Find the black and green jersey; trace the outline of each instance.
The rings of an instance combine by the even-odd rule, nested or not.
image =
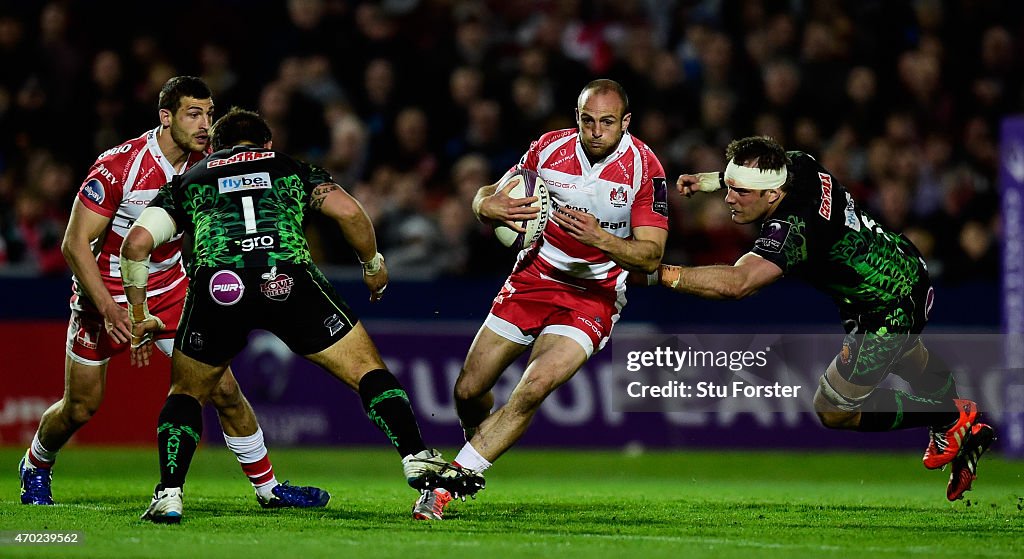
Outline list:
[[[799,277],[832,297],[841,310],[850,313],[864,313],[884,309],[909,296],[917,284],[928,281],[926,268],[915,247],[903,236],[885,229],[861,209],[846,189],[812,157],[802,152],[788,152],[793,162],[788,168],[792,183],[786,195],[771,216],[763,223],[752,252],[776,264],[788,275]]]
[[[212,154],[162,188],[150,205],[165,209],[174,219],[179,229],[187,231],[192,237],[192,253],[188,268],[191,275],[197,267],[226,268],[270,267],[280,264],[303,264],[313,262],[303,231],[303,220],[310,201],[310,192],[315,186],[334,181],[329,173],[320,168],[294,159],[284,153],[248,146],[235,146]]]

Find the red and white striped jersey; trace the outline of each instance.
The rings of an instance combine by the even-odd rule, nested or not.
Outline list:
[[[119,253],[123,240],[128,231],[162,186],[183,170],[204,157],[203,153],[191,154],[183,168],[175,170],[161,151],[157,140],[160,126],[136,138],[103,152],[91,167],[78,194],[78,199],[85,207],[111,220],[107,230],[92,245],[105,286],[117,302],[126,302],[122,286]],[[153,296],[166,292],[185,280],[185,271],[181,262],[181,234],[155,249],[151,256],[148,295]],[[77,298],[85,294],[74,277],[72,306],[77,305]]]
[[[516,167],[537,171],[546,184],[551,198],[551,212],[563,206],[595,215],[605,230],[621,238],[630,238],[634,227],[647,226],[668,229],[667,185],[664,168],[649,147],[628,133],[624,134],[615,150],[596,164],[591,165],[575,129],[566,129],[546,133],[534,142]],[[534,246],[525,248],[519,255],[519,266],[526,264],[536,255],[564,274],[577,279],[597,280],[600,287],[623,291],[628,273],[599,249],[581,244],[549,219],[541,239]]]

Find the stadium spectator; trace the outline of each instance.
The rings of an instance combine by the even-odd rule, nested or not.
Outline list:
[[[930,440],[922,461],[931,470],[952,464],[946,497],[951,501],[961,498],[975,480],[977,461],[994,439],[993,428],[978,421],[978,409],[974,401],[959,399],[953,373],[937,354],[928,351],[921,338],[935,296],[923,257],[907,238],[886,229],[856,204],[836,177],[805,152],[785,152],[781,145],[767,137],[749,137],[731,142],[726,151],[727,166],[724,174],[680,175],[676,187],[685,195],[727,187],[725,201],[736,224],[760,223],[761,232],[752,249],[732,265],[689,267],[661,264],[656,276],[660,284],[679,292],[711,299],[737,299],[749,296],[786,275],[801,278],[830,296],[838,307],[847,333],[841,350],[821,377],[813,404],[822,424],[830,428],[872,432],[929,427]],[[878,385],[892,372],[909,382],[914,394]],[[982,253],[986,242],[982,239],[967,239],[973,258]]]
[[[467,277],[491,277],[507,272],[509,266],[514,260],[514,256],[504,251],[494,251],[495,236],[493,227],[478,220],[464,208],[470,207],[481,184],[486,183],[494,175],[487,158],[480,154],[471,153],[458,159],[452,169],[452,181],[455,193],[447,207],[442,207],[440,224],[450,242],[462,244],[462,251],[450,246],[448,253],[452,259],[445,272]],[[461,208],[462,215],[457,217],[454,208]]]
[[[337,2],[293,0],[247,14],[258,29],[273,24],[276,30],[257,48],[241,46],[245,26],[227,29],[212,27],[237,11],[235,4],[221,0],[201,4],[209,22],[171,31],[145,18],[145,5],[65,0],[57,2],[10,4],[0,16],[0,57],[6,70],[0,81],[0,172],[12,174],[19,191],[31,181],[19,180],[34,150],[45,149],[83,175],[100,145],[144,124],[151,99],[168,77],[187,67],[218,84],[237,83],[222,94],[255,106],[263,85],[278,80],[281,60],[301,60],[298,86],[286,88],[278,107],[287,127],[270,115],[278,147],[325,164],[335,119],[319,109],[342,104],[365,127],[374,160],[387,155],[394,116],[405,105],[425,108],[438,162],[436,181],[445,181],[459,157],[478,150],[495,158],[495,174],[502,173],[519,152],[518,128],[560,129],[569,115],[556,110],[540,123],[512,117],[517,99],[527,113],[543,114],[549,98],[552,107],[570,106],[577,92],[574,85],[593,79],[593,68],[607,68],[608,76],[628,85],[640,107],[635,125],[664,114],[669,120],[667,150],[657,151],[665,166],[685,168],[705,150],[720,153],[731,138],[766,133],[788,145],[847,159],[849,164],[829,166],[866,202],[875,199],[881,175],[864,174],[864,157],[884,134],[889,115],[909,120],[917,132],[905,142],[920,153],[934,134],[950,138],[952,150],[940,175],[911,182],[912,226],[957,239],[968,221],[975,221],[999,238],[993,158],[1001,117],[1024,110],[1024,84],[1017,29],[1024,3],[1001,0],[980,3],[946,2],[637,2],[620,5],[603,1],[551,3],[531,12],[520,2]],[[98,89],[89,78],[89,67],[111,68],[111,52],[121,58],[124,99],[106,93],[94,104]],[[85,22],[107,18],[113,9],[138,23],[130,34],[91,33]],[[937,282],[973,281],[999,274],[994,262],[986,258],[976,262],[985,272],[959,277],[950,265],[933,268]],[[953,208],[938,204],[957,181],[969,187],[952,198]],[[448,202],[429,196],[418,211],[431,215]],[[786,74],[793,69],[800,78],[798,91],[788,94]],[[96,139],[46,131],[95,129]],[[11,214],[16,194],[0,198],[0,213]],[[958,257],[940,242],[935,263]],[[777,107],[767,101],[766,89],[779,98],[797,97]],[[452,184],[434,184],[430,191],[455,193]],[[932,229],[940,221],[952,228],[949,232]],[[846,141],[844,127],[854,130],[853,142]]]
[[[122,267],[118,260],[121,241],[161,185],[202,158],[209,140],[208,130],[214,105],[209,88],[198,77],[180,76],[169,79],[159,93],[159,126],[100,155],[83,182],[74,204],[61,249],[74,273],[71,312],[66,347],[64,396],[44,411],[37,431],[19,466],[22,504],[53,505],[51,486],[52,468],[59,452],[75,432],[90,420],[103,400],[109,358],[129,348],[131,324],[120,279]],[[211,389],[210,401],[217,408],[227,447],[235,454],[256,492],[257,499],[263,507],[325,506],[330,495],[318,488],[278,484],[254,411],[238,387],[232,372],[227,371]],[[181,262],[181,236],[177,236],[154,254],[151,306],[166,330],[156,334],[156,345],[169,356],[188,283]],[[99,243],[97,254],[93,252],[92,244]]]
[[[190,282],[203,287],[190,292],[174,343],[170,391],[157,423],[160,481],[143,519],[158,523],[179,523],[183,513],[182,488],[202,431],[202,406],[227,373],[230,361],[245,346],[249,332],[260,327],[277,335],[294,351],[317,364],[358,393],[369,418],[386,434],[402,458],[403,471],[410,486],[424,491],[440,487],[457,496],[470,494],[482,487],[482,478],[451,467],[423,443],[407,394],[394,376],[388,371],[364,327],[314,264],[300,225],[305,211],[319,211],[335,220],[363,264],[363,278],[373,302],[381,299],[388,282],[388,271],[376,245],[373,225],[359,204],[318,167],[302,163],[281,152],[273,151],[270,127],[257,113],[234,108],[214,124],[209,135],[213,153],[162,188],[125,236],[120,252],[123,284],[130,308],[133,361],[147,363],[151,352],[150,336],[163,330],[161,320],[150,314],[146,297],[150,288],[150,261],[170,239],[187,230],[195,246],[188,260]]]
[[[577,128],[545,132],[499,182],[479,188],[472,207],[480,221],[502,223],[522,230],[512,222],[536,216],[538,209],[527,206],[535,197],[514,201],[499,185],[518,170],[538,173],[548,184],[553,212],[540,241],[522,251],[511,275],[496,298],[468,353],[454,389],[457,410],[467,441],[455,459],[456,464],[482,473],[523,435],[533,416],[549,394],[572,377],[583,364],[606,343],[624,305],[626,271],[654,271],[661,260],[667,236],[667,198],[664,171],[656,156],[639,140],[628,133],[631,117],[627,95],[619,83],[602,78],[586,85],[579,94],[576,111]],[[531,347],[530,363],[507,403],[492,413],[494,398],[492,388],[508,366]],[[444,501],[443,491],[424,492],[424,498]]]

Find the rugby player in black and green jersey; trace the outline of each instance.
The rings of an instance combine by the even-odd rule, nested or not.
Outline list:
[[[179,231],[189,232],[193,245],[187,266],[190,282],[172,356],[171,388],[157,423],[161,478],[144,518],[156,522],[180,523],[182,511],[182,487],[202,429],[201,407],[234,356],[243,349],[253,328],[272,332],[297,353],[320,366],[358,393],[369,418],[385,433],[400,454],[407,483],[418,490],[442,487],[457,496],[471,494],[482,487],[483,478],[446,463],[437,451],[426,448],[406,392],[387,369],[363,325],[314,264],[301,226],[307,211],[318,211],[335,220],[363,264],[363,278],[373,301],[380,299],[388,282],[387,268],[376,246],[374,228],[359,202],[346,193],[326,171],[273,150],[269,126],[257,113],[234,108],[214,124],[210,132],[213,153],[163,187],[126,236],[121,249],[122,274],[133,325],[132,351],[136,359],[145,362],[151,349],[148,334],[155,326],[145,302],[149,254]]]
[[[922,462],[931,470],[952,464],[946,498],[959,500],[975,478],[977,461],[994,439],[993,428],[978,421],[977,404],[957,397],[955,381],[949,367],[923,344],[920,335],[928,319],[934,296],[925,262],[911,242],[903,235],[886,230],[864,211],[834,176],[807,153],[785,151],[779,143],[768,137],[750,137],[732,141],[726,149],[726,172],[679,176],[676,187],[684,196],[727,188],[726,203],[736,224],[760,223],[760,234],[751,250],[731,265],[688,267],[661,264],[656,280],[675,291],[712,299],[739,299],[750,295],[786,275],[801,278],[833,299],[838,308],[847,334],[842,348],[820,379],[813,405],[823,425],[832,428],[872,432],[928,426],[931,437]],[[877,386],[891,372],[909,382],[914,394]]]

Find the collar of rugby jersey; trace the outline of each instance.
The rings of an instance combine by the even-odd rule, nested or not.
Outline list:
[[[576,156],[580,163],[583,177],[586,177],[596,172],[599,174],[600,170],[608,163],[614,161],[623,155],[631,143],[631,137],[628,132],[624,132],[619,143],[613,151],[602,159],[592,165],[591,164],[582,142],[577,134],[576,141]]]

